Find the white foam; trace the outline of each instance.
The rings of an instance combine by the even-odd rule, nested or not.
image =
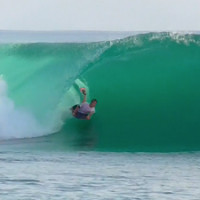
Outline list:
[[[7,86],[6,82],[1,75],[0,80],[0,139],[22,138],[32,137],[36,137],[44,135],[50,133],[50,130],[41,126],[31,113],[23,109],[16,108],[14,102],[7,95]]]

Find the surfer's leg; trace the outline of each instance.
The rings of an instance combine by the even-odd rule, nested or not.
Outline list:
[[[81,107],[77,104],[78,105],[74,105],[72,108],[72,113],[75,117],[77,113],[80,108]]]

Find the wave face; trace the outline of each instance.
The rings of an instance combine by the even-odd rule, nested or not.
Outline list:
[[[132,36],[121,40],[91,43],[72,43],[50,44],[46,43],[24,44],[0,44],[0,70],[8,86],[8,98],[14,102],[16,109],[22,109],[33,116],[35,123],[39,124],[39,134],[44,129],[43,135],[58,132],[52,138],[59,143],[65,141],[67,147],[72,141],[68,138],[73,138],[73,143],[79,147],[85,146],[104,151],[149,151],[179,150],[200,150],[200,125],[199,121],[200,111],[200,39],[199,35],[189,35],[166,33],[151,33]],[[88,100],[94,97],[98,100],[95,117],[90,121],[82,121],[72,118],[69,112],[70,106],[80,102],[81,98],[79,87],[86,87],[89,94]],[[16,135],[10,134],[6,138],[34,137],[27,131],[23,134],[17,134],[17,130]],[[5,138],[5,132],[0,131],[0,137]],[[5,122],[12,126],[14,119]],[[37,130],[35,136],[38,136]]]

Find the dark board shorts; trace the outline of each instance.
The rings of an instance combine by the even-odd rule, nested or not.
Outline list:
[[[87,119],[85,118],[89,115],[87,114],[82,113],[78,112],[77,112],[76,116],[74,116],[78,119]],[[75,105],[71,108],[72,112],[78,107],[80,108],[80,105],[78,104],[76,105]]]

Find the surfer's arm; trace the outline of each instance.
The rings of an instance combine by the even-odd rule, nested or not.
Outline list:
[[[85,103],[87,98],[86,96],[86,92],[85,94],[82,95],[84,95],[84,99],[83,99],[82,103]]]
[[[92,115],[94,114],[94,112],[90,112],[86,118],[88,120],[90,120]]]

